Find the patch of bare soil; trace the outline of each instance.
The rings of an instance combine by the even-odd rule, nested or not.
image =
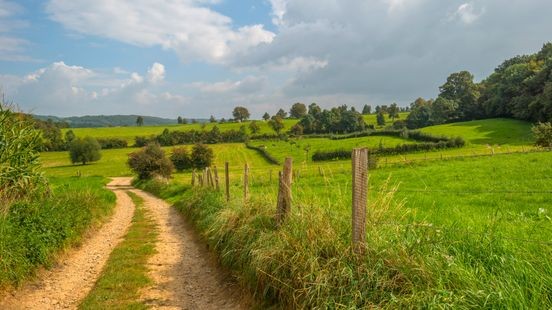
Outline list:
[[[158,241],[156,248],[157,252],[149,261],[150,276],[156,284],[142,293],[144,301],[153,308],[174,309],[243,309],[248,308],[250,299],[244,297],[236,283],[232,281],[228,273],[221,270],[214,261],[206,247],[197,237],[192,228],[175,209],[170,206],[164,201],[142,191],[134,190],[132,191],[144,199],[144,203],[158,223],[159,230]]]

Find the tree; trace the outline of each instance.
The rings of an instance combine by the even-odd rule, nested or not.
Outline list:
[[[177,121],[178,124],[182,124],[183,120],[181,116],[178,116]]]
[[[210,123],[216,123],[217,122],[215,117],[212,115],[210,117]]]
[[[129,154],[128,162],[127,162],[132,171],[138,174],[138,178],[142,180],[150,179],[157,176],[169,178],[174,168],[172,162],[165,156],[165,152],[161,148],[159,144],[155,142],[151,142],[141,149]]]
[[[411,104],[411,111],[407,118],[407,127],[411,129],[419,128],[427,126],[432,125],[433,113],[433,101],[431,100],[426,101],[422,98],[418,98],[416,101]]]
[[[219,128],[215,125],[208,134],[207,137],[207,143],[211,144],[215,144],[220,142],[222,138],[221,133]]]
[[[309,106],[308,110],[308,114],[312,116],[317,117],[321,112],[321,108],[315,103],[311,103]]]
[[[260,131],[260,127],[257,122],[258,121],[252,121],[249,125],[249,129],[252,134],[256,134]]]
[[[291,133],[296,136],[304,135],[303,134],[304,130],[303,126],[298,123],[291,127],[290,132]]]
[[[65,134],[65,140],[68,145],[70,145],[70,144],[76,137],[76,136],[72,130],[68,130]]]
[[[242,122],[250,118],[250,114],[246,107],[237,106],[239,107],[235,107],[232,114],[233,114],[234,119],[240,122]]]
[[[202,144],[195,144],[192,149],[191,158],[192,165],[194,168],[201,169],[208,167],[211,165],[214,155],[212,149]]]
[[[387,110],[389,116],[392,120],[393,121],[397,118],[399,117],[399,109],[396,103],[394,103],[390,105],[390,106]]]
[[[137,127],[138,126],[140,127],[143,126],[144,122],[144,120],[142,116],[138,116],[136,120]]]
[[[375,110],[376,115],[377,114],[381,112],[382,112],[382,110],[380,106],[378,105],[376,105]]]
[[[84,139],[78,138],[74,139],[71,143],[69,147],[69,152],[71,161],[73,164],[78,163],[82,163],[84,166],[86,163],[98,161],[102,157],[100,152],[101,148],[97,140],[91,137],[85,137]]]
[[[187,149],[183,147],[179,147],[177,148],[173,148],[170,158],[171,161],[176,170],[180,172],[184,170],[186,170],[192,168],[192,164],[190,155]]]
[[[287,111],[286,113],[283,109],[279,109],[277,113],[276,112],[276,116],[280,117],[281,119],[285,119],[287,116]]]
[[[182,118],[182,124],[188,124],[188,120],[186,118]]]
[[[270,116],[266,111],[263,116],[262,115],[263,120],[268,121],[270,118]]]
[[[268,122],[269,126],[278,134],[280,134],[281,130],[284,128],[284,124],[282,119],[280,116],[276,115]]]
[[[481,116],[482,112],[479,108],[478,99],[480,95],[478,87],[473,81],[474,77],[469,71],[461,71],[450,75],[447,79],[446,83],[439,87],[440,92],[439,97],[457,102],[458,108],[458,118],[460,119],[469,120],[477,118]]]
[[[307,109],[304,103],[296,103],[294,104],[293,104],[290,110],[290,117],[299,119],[307,114]]]
[[[536,145],[543,147],[550,148],[552,148],[552,123],[549,122],[545,123],[539,123],[531,128],[536,141]]]
[[[380,126],[384,126],[385,124],[385,117],[383,111],[380,110],[379,114],[378,112],[377,115],[377,125]]]
[[[364,105],[362,112],[363,115],[367,115],[371,114],[372,107],[371,106],[366,104],[367,105]]]

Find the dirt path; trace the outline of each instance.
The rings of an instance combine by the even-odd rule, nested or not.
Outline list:
[[[5,297],[0,303],[0,309],[75,309],[80,301],[86,296],[99,276],[111,252],[120,241],[130,225],[134,210],[134,206],[130,198],[125,192],[118,188],[131,185],[127,178],[116,178],[108,186],[117,195],[117,204],[111,219],[86,239],[80,247],[69,252],[58,265],[51,269],[41,272],[37,280],[26,285],[13,294]]]
[[[162,200],[139,190],[132,191],[143,198],[146,208],[150,210],[159,227],[159,240],[156,246],[157,253],[149,260],[150,276],[155,282],[154,286],[143,292],[143,298],[147,304],[154,308],[173,309],[243,309],[248,307],[236,284],[229,280],[228,275],[220,270],[210,257],[205,245],[197,239],[195,233],[190,226],[177,211]]]

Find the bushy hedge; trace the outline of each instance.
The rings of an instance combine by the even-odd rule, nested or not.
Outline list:
[[[394,147],[383,147],[372,149],[370,149],[370,153],[376,155],[395,155],[413,152],[424,151],[429,151],[442,149],[463,147],[465,143],[464,139],[460,137],[454,138],[447,138],[447,140],[440,140],[437,142],[425,142],[410,144],[401,144]],[[339,149],[341,150],[325,151],[317,151],[313,154],[312,159],[314,161],[325,161],[334,160],[351,159],[351,150]],[[421,137],[430,139],[427,134],[423,134]],[[437,139],[441,137],[433,137]]]
[[[277,159],[267,152],[265,148],[261,146],[258,147],[250,144],[248,143],[246,143],[246,147],[249,149],[255,150],[256,151],[264,158],[270,163],[278,165],[280,165],[280,163]]]
[[[99,138],[101,139],[97,139],[97,140],[101,147],[101,149],[115,149],[124,148],[128,147],[128,144],[126,140],[119,138]]]

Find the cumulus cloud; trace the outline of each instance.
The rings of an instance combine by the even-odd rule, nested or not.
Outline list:
[[[62,115],[105,114],[113,114],[117,113],[128,114],[144,112],[157,116],[160,108],[168,115],[176,109],[186,105],[188,98],[183,95],[174,93],[171,89],[159,88],[159,82],[163,80],[165,72],[164,65],[155,62],[147,71],[147,79],[143,76],[136,72],[128,74],[123,78],[119,77],[122,73],[104,72],[74,65],[69,65],[60,61],[20,77],[9,75],[0,76],[0,83],[4,83],[8,86],[6,90],[8,97],[18,104],[23,109],[34,113]]]
[[[157,83],[163,81],[165,77],[165,69],[164,65],[159,63],[155,62],[148,71],[148,77],[149,81],[153,83]]]
[[[161,0],[157,1],[139,0],[122,0],[116,1],[102,0],[98,1],[76,0],[51,0],[47,5],[47,9],[52,19],[62,24],[68,29],[81,33],[105,37],[140,46],[161,46],[166,49],[173,50],[186,62],[198,59],[216,63],[225,63],[231,58],[245,52],[250,48],[265,43],[269,43],[275,37],[273,33],[264,29],[262,25],[250,25],[234,29],[230,18],[214,11],[205,6],[215,1],[187,0]]]

